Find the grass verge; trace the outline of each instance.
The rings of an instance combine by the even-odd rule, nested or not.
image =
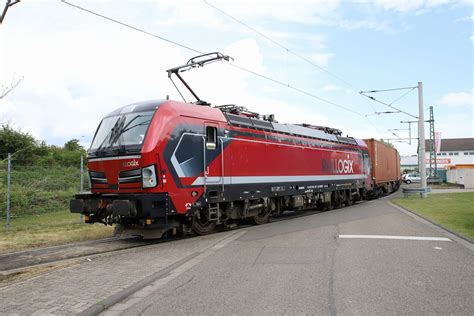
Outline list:
[[[417,196],[411,196],[408,198],[394,198],[392,202],[426,218],[468,238],[474,241],[474,192],[466,192],[462,193],[453,193],[431,194],[425,199],[421,199]]]
[[[80,218],[78,214],[72,214],[67,211],[60,211],[56,212],[33,215],[27,215],[17,218],[12,219],[10,223],[10,228],[7,232],[5,228],[6,222],[4,219],[0,220],[0,252],[16,251],[29,248],[49,246],[110,237],[113,235],[113,227],[100,224],[88,224],[80,223]]]

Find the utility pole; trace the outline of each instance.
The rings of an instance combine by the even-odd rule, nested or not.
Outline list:
[[[418,130],[419,152],[418,154],[419,158],[419,168],[421,180],[421,189],[426,191],[420,194],[423,199],[427,197],[426,189],[427,190],[426,164],[425,161],[425,143],[424,120],[423,97],[423,91],[422,82],[418,82],[418,95],[419,109],[418,126],[419,132]]]
[[[380,90],[360,91],[359,93],[374,101],[384,105],[396,111],[395,113],[402,113],[417,119],[416,121],[401,121],[401,123],[408,123],[410,136],[409,140],[411,141],[411,123],[418,122],[418,163],[421,180],[421,198],[427,198],[427,180],[426,169],[425,154],[426,156],[425,147],[424,119],[423,98],[423,91],[422,82],[418,82],[418,85],[413,87],[407,87],[395,88]],[[415,89],[419,89],[418,90],[419,115],[415,116],[392,105]],[[390,103],[387,103],[379,100],[368,94],[391,91],[397,91],[400,90],[409,90],[394,101]],[[405,140],[394,134],[398,137],[398,141]],[[391,113],[387,111],[386,113]]]
[[[437,156],[436,139],[434,123],[434,117],[433,106],[430,106],[430,121],[429,119],[430,125],[430,144],[431,142],[430,151],[430,162],[429,179],[432,181],[436,181],[437,177]]]

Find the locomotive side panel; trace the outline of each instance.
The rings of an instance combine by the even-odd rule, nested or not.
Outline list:
[[[226,139],[228,145],[225,149],[223,159],[225,166],[230,169],[223,178],[227,200],[237,200],[276,196],[291,195],[335,190],[335,186],[348,189],[362,187],[366,177],[364,173],[361,151],[357,146],[351,146],[298,137],[236,127],[232,127]],[[222,161],[216,160],[212,164],[220,165]]]

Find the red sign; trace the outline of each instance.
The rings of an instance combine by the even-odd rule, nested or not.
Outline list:
[[[451,159],[449,158],[437,158],[436,161],[437,164],[449,164],[451,163]],[[428,165],[430,163],[430,159],[426,159],[425,161]]]

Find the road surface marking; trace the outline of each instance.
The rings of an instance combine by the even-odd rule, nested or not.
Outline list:
[[[443,237],[433,237],[411,236],[403,236],[381,235],[339,235],[339,238],[351,239],[381,239],[402,240],[411,240],[432,241],[451,241],[451,239]]]

